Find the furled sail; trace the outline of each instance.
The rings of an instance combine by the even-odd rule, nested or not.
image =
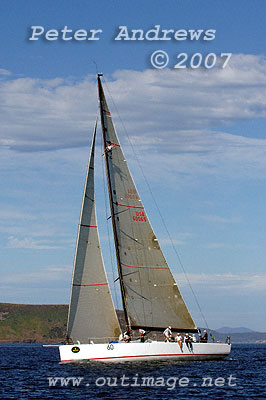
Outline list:
[[[162,329],[170,325],[173,330],[188,331],[195,331],[196,327],[189,313],[175,281],[161,250],[157,239],[153,231],[129,170],[117,136],[107,104],[99,76],[98,77],[98,84],[103,135],[104,140],[107,176],[109,183],[109,196],[111,207],[119,274],[122,292],[123,303],[125,310],[125,315],[129,317],[132,329],[142,327],[153,330]]]
[[[95,343],[103,343],[118,337],[120,333],[120,328],[112,300],[103,262],[99,241],[94,198],[94,154],[95,146],[96,126],[95,126],[85,184],[81,209],[74,264],[72,280],[71,294],[67,330],[67,340],[70,342],[90,343],[91,340]]]

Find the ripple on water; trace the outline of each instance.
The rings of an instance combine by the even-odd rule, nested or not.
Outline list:
[[[241,399],[266,398],[266,345],[234,345],[230,357],[224,361],[196,362],[183,363],[174,361],[130,362],[113,364],[103,363],[60,364],[59,360],[58,349],[54,347],[48,348],[43,348],[39,345],[0,345],[1,372],[0,399],[28,399],[55,400],[74,399],[104,399],[135,400],[140,396],[142,400],[207,399]],[[61,386],[60,380],[73,377],[81,379],[80,386],[73,386],[71,379],[67,386]],[[49,386],[49,378],[60,378],[54,386]],[[148,386],[147,381],[154,384]]]

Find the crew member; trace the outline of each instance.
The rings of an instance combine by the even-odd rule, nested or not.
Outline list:
[[[207,343],[208,341],[208,334],[206,330],[204,330],[204,334],[202,338],[202,342]]]
[[[193,352],[192,338],[191,335],[190,336],[187,332],[186,334],[184,340],[190,352]]]
[[[105,152],[111,152],[114,146],[111,141],[107,141],[107,147],[105,148]]]
[[[181,350],[183,353],[183,338],[180,333],[178,333],[175,339],[176,342],[178,343]]]
[[[146,335],[146,331],[142,329],[138,329],[140,341],[141,342],[143,343],[145,340],[144,336]]]
[[[167,327],[163,333],[165,337],[165,342],[173,341],[173,338],[171,330],[171,326],[168,327],[168,329]]]
[[[128,343],[131,341],[131,335],[130,331],[126,331],[124,334],[124,340],[127,344]]]

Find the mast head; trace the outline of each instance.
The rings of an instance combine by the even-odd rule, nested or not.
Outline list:
[[[102,74],[104,73],[98,73],[97,76],[98,78],[104,75]]]

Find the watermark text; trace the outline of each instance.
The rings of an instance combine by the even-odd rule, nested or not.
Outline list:
[[[48,385],[51,387],[77,387],[81,386],[110,387],[163,387],[170,391],[178,387],[202,387],[206,388],[221,387],[233,387],[237,386],[237,378],[231,374],[231,375],[224,377],[220,377],[204,376],[196,380],[185,376],[181,377],[175,376],[166,377],[160,376],[140,376],[138,373],[133,376],[127,376],[124,374],[121,376],[101,376],[92,381],[88,381],[83,377],[48,377]]]

